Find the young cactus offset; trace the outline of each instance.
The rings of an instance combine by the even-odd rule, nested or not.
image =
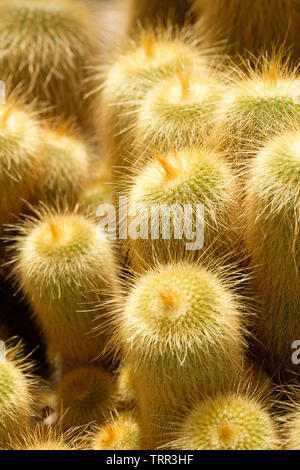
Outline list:
[[[97,228],[96,224],[87,217],[79,214],[64,212],[56,213],[46,210],[38,212],[39,220],[33,218],[25,223],[21,228],[14,247],[16,251],[14,262],[14,272],[17,280],[32,308],[33,314],[40,325],[51,354],[57,353],[61,358],[64,367],[85,364],[99,356],[104,346],[106,339],[106,333],[93,331],[107,321],[111,306],[116,296],[116,266],[111,244]]]
[[[275,40],[277,45],[283,43],[288,47],[292,47],[293,56],[295,60],[299,59],[300,49],[300,45],[298,33],[298,27],[300,20],[300,4],[298,0],[192,0],[193,8],[199,19],[199,25],[200,33],[203,34],[203,29],[207,34],[207,40],[212,43],[225,40],[231,53],[236,53],[243,54],[249,51],[254,55],[267,49],[270,53]]]
[[[89,83],[86,79],[88,75],[87,66],[95,56],[97,48],[95,42],[96,35],[94,22],[85,6],[75,0],[0,0],[0,40],[1,44],[0,59],[0,71],[1,79],[9,82],[13,89],[18,89],[30,103],[35,100],[37,105],[45,111],[45,105],[52,114],[73,119],[86,130],[89,122],[88,103],[84,98],[89,89]]]
[[[110,375],[99,367],[86,366],[75,369],[64,376],[61,381],[58,387],[57,394],[58,406],[61,410],[63,427],[68,428],[75,426],[87,425],[93,422],[102,423],[105,419],[105,417],[114,406],[115,394],[115,385]]]
[[[242,72],[238,69],[233,73],[232,82],[224,93],[216,114],[218,132],[225,137],[229,146],[229,154],[239,162],[247,162],[247,157],[255,155],[262,144],[280,130],[289,129],[293,122],[300,123],[300,82],[298,72],[290,67],[288,59],[284,59],[280,53],[272,55],[270,59],[266,56],[257,59],[253,70],[249,65],[247,72]]]
[[[191,450],[275,450],[279,448],[279,441],[276,427],[269,412],[269,410],[252,397],[229,395],[221,395],[213,399],[207,399],[199,403],[188,413],[180,427],[178,434],[177,440],[169,444],[171,448]]]
[[[80,139],[65,132],[64,127],[56,131],[48,130],[44,130],[41,137],[42,141],[44,156],[44,163],[43,172],[38,185],[36,197],[47,205],[74,207],[78,201],[81,193],[87,183],[89,176],[90,155],[87,147]]]
[[[123,412],[112,419],[105,424],[95,432],[93,434],[91,440],[91,448],[94,450],[141,450],[141,441],[139,428],[136,420],[131,413],[127,412],[128,413]]]
[[[182,72],[158,84],[146,94],[140,105],[137,113],[136,124],[132,133],[140,154],[144,148],[149,147],[158,151],[166,151],[173,147],[180,148],[190,145],[199,146],[211,130],[213,114],[221,95],[223,88],[220,84],[220,75],[216,80],[212,70],[203,68],[195,74]]]
[[[255,289],[259,297],[261,313],[255,324],[255,333],[263,350],[262,354],[271,376],[279,369],[280,373],[284,376],[290,371],[299,372],[299,367],[292,363],[293,342],[299,339],[300,331],[298,316],[300,301],[300,282],[299,271],[300,249],[300,233],[299,229],[300,211],[300,128],[279,135],[272,139],[258,154],[252,163],[247,184],[245,207],[245,234],[246,246],[251,256],[251,264],[253,268]]]
[[[234,253],[237,242],[234,222],[236,211],[236,180],[231,170],[214,151],[204,147],[199,150],[187,148],[178,151],[174,150],[167,153],[154,153],[153,157],[132,180],[132,184],[128,191],[128,198],[124,199],[128,207],[121,207],[123,214],[128,209],[128,236],[123,245],[124,250],[128,255],[130,265],[138,272],[154,265],[157,260],[161,263],[185,259],[199,259],[200,253],[210,259],[217,256],[223,258]],[[138,219],[139,229],[137,234],[132,232]],[[120,228],[124,225],[121,218]]]
[[[1,347],[0,354],[0,446],[5,445],[9,440],[12,434],[18,436],[22,435],[25,427],[29,425],[30,419],[33,414],[33,409],[34,387],[35,382],[31,373],[31,363],[25,362],[21,355],[21,350],[19,345],[12,347],[7,346],[6,352]]]
[[[220,277],[205,269],[192,263],[171,264],[156,270],[151,270],[136,282],[130,291],[123,309],[113,324],[116,331],[114,345],[121,349],[124,357],[132,366],[132,381],[136,396],[138,420],[144,448],[151,449],[168,441],[174,427],[174,422],[184,406],[190,406],[191,396],[202,397],[214,395],[219,391],[230,389],[243,368],[243,343],[240,313],[235,295]]]
[[[31,199],[35,193],[37,182],[41,174],[43,159],[41,156],[40,141],[40,132],[38,124],[30,112],[11,102],[0,105],[0,234],[3,230],[3,224],[14,221],[14,215],[18,215],[24,208],[25,202]]]
[[[196,67],[200,67],[207,62],[207,58],[201,56],[196,44],[190,33],[184,30],[179,32],[164,28],[155,31],[151,30],[142,31],[137,38],[115,58],[111,66],[106,70],[99,70],[101,80],[104,72],[104,81],[99,105],[100,113],[100,123],[102,130],[102,138],[107,151],[111,158],[112,165],[124,166],[130,158],[130,149],[132,137],[129,131],[134,127],[136,111],[140,100],[154,84],[177,73],[191,71]]]

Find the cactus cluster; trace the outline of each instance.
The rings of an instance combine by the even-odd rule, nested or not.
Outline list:
[[[300,24],[300,0],[226,0],[147,1],[126,0],[104,8],[106,12],[120,4],[128,12],[126,37],[113,38],[109,49],[100,51],[93,4],[76,0],[0,0],[0,80],[5,81],[7,95],[0,105],[0,289],[2,300],[0,312],[0,448],[19,450],[235,450],[300,449],[299,382],[300,332],[298,314],[300,303],[300,71],[296,61],[299,50],[297,34]],[[21,332],[24,352],[10,345]],[[273,35],[278,47],[269,43]]]

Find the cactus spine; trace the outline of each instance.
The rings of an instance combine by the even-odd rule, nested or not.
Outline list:
[[[278,449],[279,444],[276,427],[268,410],[253,398],[245,397],[247,396],[221,395],[213,399],[209,399],[198,403],[186,417],[183,422],[178,433],[178,439],[171,444],[172,448],[192,450],[274,450]]]
[[[124,243],[124,249],[128,254],[129,261],[134,270],[139,272],[158,261],[163,263],[183,259],[199,258],[200,254],[223,257],[234,251],[237,239],[232,222],[235,216],[236,206],[236,181],[230,169],[219,157],[215,152],[204,148],[200,150],[187,148],[178,151],[174,150],[166,154],[155,153],[153,159],[146,164],[132,181],[128,196],[128,232],[134,220],[129,214],[139,214],[140,229],[138,237],[130,235]],[[204,228],[204,246],[199,239],[199,247],[194,236],[189,229],[188,221],[199,236]],[[170,229],[170,234],[163,234],[163,225],[170,213],[171,220]],[[161,212],[156,222],[154,210],[155,206],[161,207]],[[154,236],[151,225],[155,225],[154,229],[159,229],[160,233]],[[197,213],[201,206],[204,210],[204,214]],[[191,209],[191,213],[183,213],[187,210],[186,205]],[[183,233],[178,232],[185,226]]]
[[[141,450],[141,442],[139,428],[135,418],[129,413],[123,413],[118,415],[113,419],[109,421],[94,433],[91,440],[91,448],[94,450]]]
[[[169,434],[173,429],[171,422],[184,404],[188,405],[190,397],[195,393],[198,397],[215,394],[220,390],[227,390],[241,371],[243,360],[243,343],[240,316],[235,297],[220,278],[203,268],[187,263],[180,263],[163,267],[157,270],[151,270],[136,283],[129,293],[124,309],[116,320],[115,346],[122,348],[125,359],[129,361],[133,372],[132,382],[135,389],[140,429],[144,448],[152,449],[168,440]]]
[[[61,381],[58,387],[57,394],[58,404],[61,408],[62,418],[62,424],[64,428],[68,428],[75,426],[85,425],[94,422],[100,423],[104,421],[105,416],[114,405],[115,393],[115,386],[110,375],[99,367],[86,366],[75,369],[64,376]]]
[[[251,256],[251,264],[254,270],[254,278],[255,288],[261,302],[261,314],[256,325],[256,334],[263,347],[263,353],[266,365],[272,375],[279,369],[283,376],[287,374],[288,370],[298,370],[292,363],[292,343],[299,338],[300,331],[297,313],[300,305],[300,285],[299,276],[300,242],[299,222],[300,218],[300,130],[291,130],[274,138],[261,150],[253,161],[250,171],[245,205],[246,225],[245,235],[247,248]]]
[[[114,256],[110,242],[103,236],[100,240],[96,224],[83,215],[67,212],[57,213],[46,210],[37,212],[39,219],[28,220],[21,228],[20,235],[16,237],[15,249],[16,249],[14,272],[17,280],[32,308],[34,316],[40,325],[50,351],[60,356],[65,367],[84,364],[100,355],[106,340],[106,333],[96,334],[93,330],[105,322],[110,311],[108,304],[112,302],[116,291],[116,270]]]
[[[89,117],[87,113],[88,103],[84,98],[89,89],[86,67],[96,54],[95,33],[95,26],[87,9],[75,0],[14,0],[8,1],[0,0],[0,38],[1,42],[0,67],[1,78],[11,84],[12,89],[20,90],[21,94],[30,102],[35,101],[38,106],[44,110],[46,105],[52,114],[73,119],[86,130],[86,126],[89,121]]]
[[[26,200],[30,200],[33,196],[35,191],[38,179],[40,177],[42,165],[42,159],[40,156],[40,133],[38,125],[30,112],[17,106],[11,102],[0,106],[0,233],[3,229],[3,224],[13,221],[13,215],[17,215],[23,210]]]

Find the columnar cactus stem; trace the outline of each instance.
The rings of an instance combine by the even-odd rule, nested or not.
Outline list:
[[[243,343],[239,309],[234,295],[220,278],[207,270],[188,263],[179,263],[152,270],[138,280],[129,293],[124,309],[116,319],[114,325],[116,332],[114,343],[116,347],[122,348],[122,353],[132,368],[132,381],[136,395],[138,419],[144,448],[151,449],[166,442],[173,429],[173,421],[194,394],[198,397],[212,396],[221,390],[229,390],[243,368]]]

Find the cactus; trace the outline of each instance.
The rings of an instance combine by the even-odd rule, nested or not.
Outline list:
[[[65,205],[70,208],[75,206],[78,201],[80,195],[88,180],[90,159],[87,147],[77,138],[70,135],[66,134],[63,127],[57,131],[44,130],[41,136],[45,161],[42,175],[37,190],[36,198],[44,202],[47,206],[51,205],[60,206]]]
[[[292,364],[292,343],[299,338],[300,332],[297,312],[300,304],[300,281],[299,275],[300,241],[299,223],[300,213],[299,197],[300,189],[300,128],[290,130],[273,138],[258,154],[252,163],[247,184],[245,207],[245,235],[246,245],[251,257],[251,263],[254,274],[254,286],[259,298],[261,309],[261,313],[255,324],[255,333],[263,349],[262,356],[265,360],[265,365],[272,376],[278,369],[284,377],[289,370],[297,371],[297,367]]]
[[[16,235],[14,249],[16,253],[12,261],[14,265],[13,271],[17,280],[32,308],[34,316],[40,325],[51,354],[58,354],[65,368],[87,363],[100,355],[106,340],[106,333],[101,330],[100,334],[93,331],[96,327],[100,328],[107,320],[116,292],[117,283],[115,261],[110,241],[97,230],[97,225],[87,217],[76,213],[60,212],[39,209],[36,217],[28,218],[20,228],[20,234]]]
[[[40,134],[39,127],[31,112],[20,107],[10,101],[0,106],[0,233],[3,229],[3,225],[14,220],[13,215],[17,215],[24,209],[25,201],[31,200],[35,192],[38,179],[40,177],[43,161],[40,155]]]
[[[135,123],[135,116],[139,101],[152,86],[163,79],[183,71],[187,72],[207,63],[207,58],[201,55],[191,34],[185,30],[175,32],[169,28],[142,31],[134,41],[118,55],[116,54],[112,63],[107,69],[95,70],[95,80],[101,80],[104,73],[104,81],[99,106],[102,139],[107,152],[111,157],[112,165],[123,167],[130,159],[130,149],[132,137],[128,133]]]
[[[94,450],[141,450],[141,442],[139,428],[135,418],[129,413],[122,413],[109,421],[93,433],[91,440],[91,448]]]
[[[114,405],[115,395],[115,385],[110,375],[99,367],[85,366],[75,369],[64,376],[59,384],[57,391],[58,406],[61,408],[62,424],[63,428],[70,428],[74,426],[86,425],[95,422],[100,423],[104,421],[105,416]]]
[[[223,88],[219,83],[220,75],[217,82],[213,76],[213,72],[208,68],[198,71],[195,75],[181,73],[158,84],[146,94],[139,107],[136,120],[136,127],[133,132],[140,154],[143,148],[149,147],[158,151],[167,151],[173,147],[177,148],[192,145],[199,146],[210,130],[212,124],[211,119],[221,95]]]
[[[253,70],[248,65],[248,69],[244,72],[237,68],[233,74],[231,84],[225,92],[216,113],[218,134],[226,136],[229,147],[229,156],[236,157],[238,161],[247,163],[247,156],[253,156],[267,140],[279,131],[290,128],[291,122],[300,123],[300,107],[299,103],[300,89],[300,83],[297,72],[291,68],[288,59],[284,59],[280,51],[278,54],[274,53],[271,57],[263,56],[257,59]]]
[[[238,241],[233,222],[236,212],[236,181],[230,169],[215,152],[204,147],[198,150],[188,148],[163,154],[155,153],[154,158],[145,165],[133,180],[128,192],[129,233],[131,225],[134,221],[130,214],[140,214],[140,237],[129,235],[123,246],[124,252],[128,254],[129,262],[133,269],[139,272],[154,264],[158,261],[162,263],[184,259],[199,258],[201,253],[207,258],[218,257],[222,258],[235,251]],[[193,222],[193,231],[198,217],[197,226],[197,237],[204,231],[204,246],[201,240],[196,239],[196,233],[190,233],[188,222]],[[153,208],[156,204],[161,206],[161,216],[156,223]],[[168,222],[167,218],[170,212],[170,234],[164,235],[164,222]],[[152,232],[152,225],[161,232],[155,237]],[[202,203],[204,210],[204,214],[196,215]],[[186,205],[190,205],[191,214],[187,213]],[[180,207],[174,206],[173,215],[171,210],[174,203]],[[182,225],[184,233],[179,233]],[[122,213],[127,209],[122,207]]]
[[[177,440],[170,444],[171,448],[175,449],[198,450],[276,450],[279,446],[279,442],[277,434],[277,430],[268,409],[255,400],[253,397],[229,395],[221,395],[213,399],[208,399],[198,403],[187,415],[180,427]]]
[[[234,54],[236,53],[243,54],[249,50],[254,55],[265,50],[271,53],[274,40],[276,40],[276,44],[284,44],[288,47],[292,46],[293,55],[295,60],[299,59],[300,47],[298,36],[298,26],[300,19],[300,13],[299,0],[216,0],[212,1],[202,0],[192,0],[194,11],[198,15],[199,21],[200,34],[207,31],[207,41],[212,43],[225,40],[228,44],[230,52]]]
[[[215,395],[218,391],[230,388],[243,366],[243,342],[239,308],[234,294],[229,289],[226,282],[217,275],[201,267],[187,263],[178,263],[152,270],[137,281],[130,291],[123,310],[113,323],[116,330],[113,342],[116,348],[120,348],[125,359],[132,367],[132,382],[135,389],[140,429],[144,448],[152,449],[168,440],[169,434],[173,429],[173,421],[183,405],[188,406],[190,398],[195,394],[199,397]]]
[[[37,106],[45,112],[46,106],[50,114],[70,118],[87,130],[87,125],[90,121],[88,113],[89,103],[84,98],[90,87],[90,82],[86,79],[88,75],[87,66],[95,56],[97,48],[95,42],[96,32],[94,23],[87,9],[80,3],[75,0],[0,0],[0,39],[1,43],[0,62],[0,71],[1,79],[7,81],[11,87],[25,96],[29,103],[35,101]]]
[[[31,372],[32,366],[27,359],[26,363],[22,355],[21,343],[13,346],[7,344],[6,356],[1,353],[0,362],[0,441],[1,445],[5,445],[9,441],[11,434],[21,435],[25,427],[29,425],[30,419],[34,411],[33,403],[35,386],[35,381]]]

